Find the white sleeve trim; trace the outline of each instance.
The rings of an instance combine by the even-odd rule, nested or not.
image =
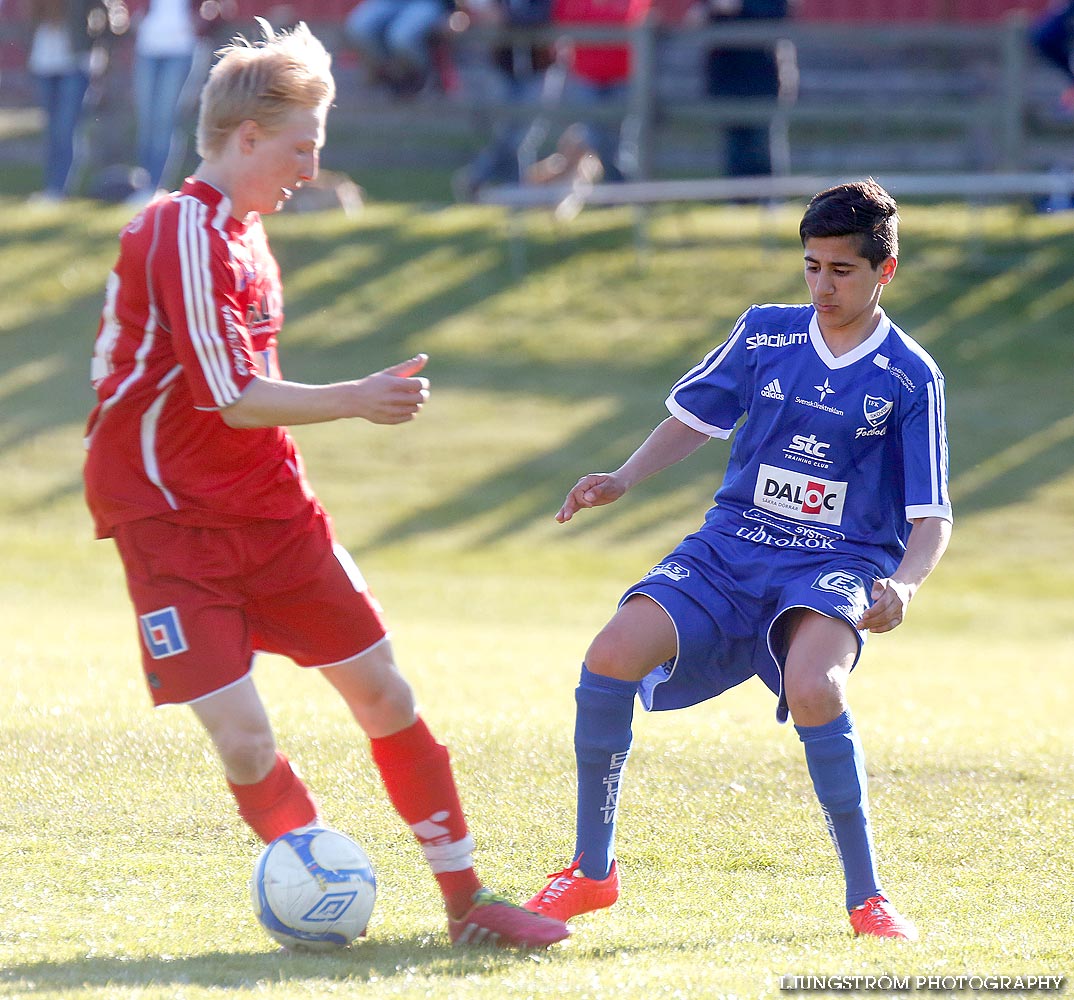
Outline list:
[[[674,400],[672,395],[664,402],[672,416],[691,428],[712,438],[728,439],[734,428],[725,429],[711,425],[701,420],[684,408]]]
[[[921,518],[930,517],[937,517],[947,521],[953,523],[952,509],[950,504],[923,504],[908,506],[905,509],[907,522]]]

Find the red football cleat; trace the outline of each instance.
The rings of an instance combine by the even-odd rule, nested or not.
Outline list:
[[[563,870],[549,875],[550,882],[524,905],[527,910],[563,921],[578,915],[611,906],[617,901],[619,894],[619,881],[617,864],[614,860],[608,876],[600,880],[588,878],[577,867],[581,860],[580,856]]]
[[[913,922],[899,914],[892,904],[882,896],[877,895],[868,899],[862,904],[849,912],[849,917],[855,936],[862,935],[913,941],[918,939],[918,931]]]
[[[564,923],[529,911],[512,903],[487,888],[482,888],[474,894],[472,908],[458,920],[449,919],[449,935],[454,945],[487,944],[502,947],[543,948],[569,937],[570,931]]]

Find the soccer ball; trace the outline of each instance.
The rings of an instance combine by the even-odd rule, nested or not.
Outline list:
[[[251,898],[257,919],[272,938],[286,947],[303,950],[328,951],[345,947],[365,931],[375,902],[376,880],[369,858],[360,846],[344,834],[321,826],[306,826],[281,835],[265,847],[254,868],[250,883]]]

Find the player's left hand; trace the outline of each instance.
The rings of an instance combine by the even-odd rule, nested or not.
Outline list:
[[[377,424],[399,424],[416,418],[429,396],[429,380],[418,375],[424,368],[428,359],[427,355],[420,354],[348,384],[351,391],[353,411],[349,416],[359,416]]]
[[[875,633],[889,632],[903,622],[908,605],[913,596],[913,590],[910,585],[888,578],[882,578],[874,582],[871,592],[872,604],[858,621],[857,628]]]

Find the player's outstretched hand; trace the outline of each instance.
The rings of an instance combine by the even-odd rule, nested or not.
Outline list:
[[[419,354],[405,361],[395,364],[358,381],[355,385],[362,393],[362,416],[373,423],[384,424],[398,424],[414,419],[430,396],[428,379],[417,376],[428,360],[427,354]]]
[[[626,487],[614,474],[598,473],[584,476],[569,492],[555,519],[561,523],[568,522],[579,509],[609,504],[620,498],[626,491]]]
[[[872,603],[859,620],[857,628],[875,633],[881,633],[890,631],[902,623],[913,593],[911,586],[888,578],[884,578],[876,581],[873,585],[871,593]]]

